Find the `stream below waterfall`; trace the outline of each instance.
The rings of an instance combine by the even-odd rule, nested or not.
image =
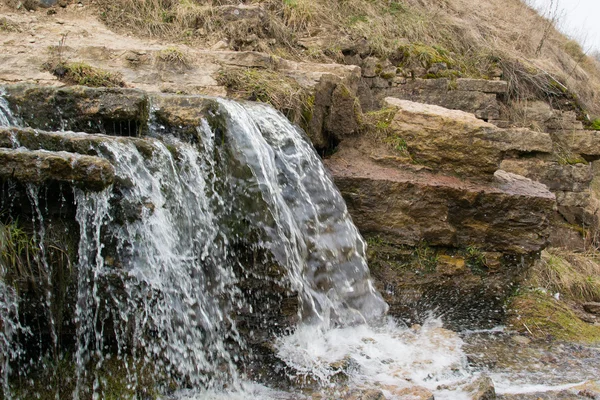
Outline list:
[[[442,320],[431,317],[421,326],[408,327],[386,315],[387,307],[370,280],[365,254],[366,245],[352,222],[342,198],[304,133],[267,105],[214,99],[214,104],[195,131],[195,142],[182,141],[150,116],[149,137],[132,139],[72,132],[48,133],[63,140],[94,138],[93,153],[114,165],[116,183],[98,192],[61,187],[73,200],[78,236],[73,321],[74,339],[69,350],[74,364],[72,393],[65,397],[54,386],[44,388],[60,398],[102,398],[107,380],[98,372],[115,357],[127,364],[122,376],[128,388],[137,388],[145,378],[135,367],[143,364],[146,372],[169,379],[156,393],[166,399],[382,399],[429,399],[471,399],[485,376],[491,377],[497,394],[511,398],[577,395],[577,386],[600,377],[600,349],[574,345],[531,342],[525,345],[503,330],[453,332],[444,328]],[[25,305],[18,291],[3,281],[9,267],[2,265],[0,287],[0,341],[4,398],[26,398],[11,390],[12,380],[35,380],[27,375],[40,366],[41,360],[55,357],[60,345],[58,321],[52,317],[56,295],[48,288],[40,307],[48,318],[48,335],[24,325],[18,310]],[[24,184],[41,272],[49,279],[57,273],[46,259],[52,222],[47,191],[41,185]],[[0,126],[19,125],[5,100],[0,95]],[[297,298],[297,310],[283,318],[275,315],[286,298]],[[13,210],[14,187],[6,184],[3,209]],[[29,358],[26,343],[38,341],[36,359]],[[13,150],[26,151],[14,135]],[[149,398],[134,391],[136,398]],[[273,365],[259,365],[264,359]]]

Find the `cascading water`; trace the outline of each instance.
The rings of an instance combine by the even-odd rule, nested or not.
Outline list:
[[[249,305],[237,285],[240,256],[236,250],[249,234],[254,238],[256,250],[284,269],[288,289],[299,294],[304,321],[319,325],[360,323],[383,316],[387,307],[370,282],[364,253],[365,245],[351,221],[343,201],[316,154],[301,132],[270,107],[220,100],[211,115],[225,125],[223,129],[211,127],[206,119],[197,128],[200,146],[196,146],[168,137],[142,139],[153,148],[150,158],[136,147],[136,141],[104,141],[95,151],[114,165],[118,182],[115,187],[96,194],[75,189],[76,218],[80,228],[77,306],[75,316],[77,331],[76,361],[78,382],[74,397],[78,398],[84,381],[94,379],[94,391],[101,385],[97,377],[87,377],[89,364],[102,365],[107,329],[114,330],[119,355],[132,354],[134,361],[153,365],[153,372],[176,376],[188,386],[209,388],[223,386],[240,387],[236,365],[245,347],[231,315]],[[2,102],[2,125],[15,124],[7,105]],[[160,126],[152,125],[150,135],[161,136]],[[133,386],[137,378],[133,372],[129,378]],[[11,338],[5,335],[5,343],[11,343]],[[5,300],[2,305],[17,303]]]

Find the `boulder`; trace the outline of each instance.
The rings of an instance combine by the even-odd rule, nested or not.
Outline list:
[[[338,152],[325,162],[344,197],[354,221],[362,233],[376,233],[392,238],[397,243],[414,246],[425,240],[429,245],[463,247],[474,245],[489,251],[511,252],[520,254],[537,252],[545,247],[549,233],[549,220],[555,205],[555,197],[544,185],[520,176],[501,171],[496,174],[493,183],[475,183],[444,175],[383,166],[350,147],[340,146]]]
[[[416,162],[424,164],[436,170],[449,172],[465,177],[475,177],[489,180],[498,168],[505,153],[510,151],[519,153],[552,152],[552,141],[548,134],[530,131],[525,129],[512,129],[504,130],[478,119],[473,115],[462,111],[446,109],[442,107],[392,98],[385,98],[386,106],[397,109],[389,128],[393,135],[404,140],[408,150]]]
[[[6,93],[5,97],[14,115],[18,117],[25,126],[48,130],[70,130],[82,132],[101,133],[123,136],[140,136],[146,132],[149,109],[147,97],[143,92],[131,89],[91,88],[80,86],[65,87],[61,88],[36,86],[25,84],[5,86]]]
[[[112,184],[115,178],[115,172],[113,166],[107,161],[99,157],[87,156],[65,152],[51,152],[43,150],[32,151],[24,149],[0,149],[0,179],[5,180],[14,180],[25,183],[32,183],[39,184],[51,181],[72,183],[87,190],[98,191]]]
[[[582,155],[587,159],[594,160],[600,158],[600,131],[576,130],[572,130],[558,135],[559,142],[573,153]]]
[[[554,161],[548,161],[535,158],[529,159],[509,159],[503,160],[500,166],[502,170],[524,176],[544,184],[552,191],[565,191],[580,192],[588,189],[593,177],[591,164],[584,164],[564,165]]]

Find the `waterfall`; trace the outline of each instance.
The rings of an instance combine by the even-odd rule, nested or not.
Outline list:
[[[216,108],[196,128],[198,144],[187,143],[163,132],[165,127],[152,123],[148,138],[117,141],[105,136],[94,152],[113,163],[117,178],[116,185],[98,193],[74,189],[77,222],[79,226],[77,303],[75,312],[77,381],[74,398],[79,398],[85,382],[92,380],[94,392],[102,385],[98,376],[89,376],[90,365],[103,365],[108,328],[116,339],[118,357],[133,359],[127,379],[134,387],[139,377],[133,365],[140,362],[151,365],[154,373],[177,377],[184,386],[211,388],[240,388],[238,365],[248,352],[233,315],[252,306],[238,285],[240,277],[251,272],[243,260],[247,252],[261,253],[259,262],[277,264],[285,273],[277,279],[300,299],[299,314],[304,323],[324,327],[357,324],[382,317],[388,307],[371,284],[365,257],[365,244],[349,216],[344,201],[303,132],[290,124],[282,115],[266,105],[236,102],[218,99]],[[7,126],[17,124],[4,99],[0,96],[0,123]],[[3,297],[3,320],[9,321],[18,303],[7,292]],[[43,218],[36,199],[32,199],[40,227],[39,246],[44,250]],[[15,341],[5,332],[3,344],[9,345]],[[71,137],[83,134],[66,132],[57,134]],[[30,187],[30,197],[38,192]],[[5,331],[15,328],[5,323]]]
[[[348,214],[345,203],[304,132],[290,124],[283,115],[266,105],[214,99],[192,134],[182,138],[170,127],[160,125],[157,107],[151,107],[147,136],[141,139],[69,132],[54,132],[52,143],[91,140],[87,151],[110,162],[115,170],[115,184],[97,193],[74,186],[71,193],[78,233],[76,290],[73,307],[74,339],[72,359],[75,365],[72,398],[100,398],[107,383],[100,371],[115,358],[124,365],[123,378],[131,391],[143,387],[147,375],[155,376],[158,391],[183,399],[212,398],[280,398],[273,389],[254,384],[246,369],[254,361],[255,342],[270,341],[272,359],[277,358],[279,374],[295,380],[312,380],[328,390],[341,371],[348,376],[349,387],[377,387],[393,398],[392,388],[406,388],[416,383],[434,390],[440,385],[453,385],[466,375],[462,341],[441,328],[440,321],[431,321],[419,330],[410,330],[385,317],[387,306],[371,282],[365,255],[366,246]],[[0,289],[0,317],[4,322],[0,334],[3,392],[9,396],[9,366],[29,363],[17,335],[29,333],[18,321],[20,296],[2,279]],[[43,258],[47,250],[45,220],[48,192],[28,183],[25,194],[31,204],[37,251]],[[296,317],[284,323],[273,316],[283,298],[298,298]],[[54,294],[48,290],[44,298],[53,349],[60,343],[51,309]],[[0,124],[19,125],[0,95]],[[52,266],[43,259],[39,264],[49,279]],[[17,134],[11,134],[12,148],[21,149]],[[446,398],[461,398],[460,391],[452,389]],[[57,399],[63,395],[54,387]],[[439,390],[435,398],[445,398]]]

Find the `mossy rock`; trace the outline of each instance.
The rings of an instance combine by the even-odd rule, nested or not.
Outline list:
[[[511,299],[509,306],[509,312],[508,325],[514,330],[522,334],[528,334],[537,339],[553,339],[590,344],[600,344],[600,326],[589,324],[580,319],[566,303],[556,299],[551,295],[542,291],[531,290],[518,295]]]

